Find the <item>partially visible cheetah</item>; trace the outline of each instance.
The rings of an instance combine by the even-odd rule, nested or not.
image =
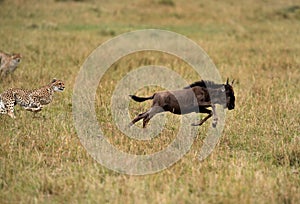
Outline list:
[[[12,53],[14,54],[8,54],[0,51],[0,77],[2,78],[6,76],[8,74],[14,72],[17,67],[21,61],[22,57],[21,54],[16,53],[18,54]]]
[[[53,79],[49,84],[37,89],[29,90],[24,89],[20,88],[12,88],[7,90],[0,95],[0,113],[9,115],[11,118],[15,118],[14,111],[14,106],[18,104],[26,110],[28,111],[37,112],[41,111],[43,107],[51,102],[54,92],[59,92],[63,91],[65,87],[63,82],[61,80]]]

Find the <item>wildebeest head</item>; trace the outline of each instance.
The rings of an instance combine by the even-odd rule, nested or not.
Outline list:
[[[231,83],[231,86],[229,83],[227,78],[227,81],[225,85],[224,84],[226,96],[226,105],[229,111],[230,110],[231,110],[235,108],[235,97],[232,85],[233,85],[234,81],[234,79]]]
[[[234,81],[234,79],[229,85],[229,79],[227,79],[226,84],[217,84],[211,81],[207,81],[203,80],[199,81],[193,83],[188,86],[184,87],[184,89],[192,88],[193,87],[198,86],[212,90],[218,90],[222,89],[223,94],[224,93],[225,90],[226,98],[226,107],[223,108],[226,108],[227,106],[228,110],[231,110],[235,108],[235,97],[232,85],[233,85]],[[214,97],[216,97],[215,100],[221,104],[223,104],[223,102],[220,103],[220,101],[224,101],[217,96]],[[216,92],[218,96],[223,95],[219,92]],[[210,93],[212,93],[211,91]],[[225,104],[224,105],[225,107]]]

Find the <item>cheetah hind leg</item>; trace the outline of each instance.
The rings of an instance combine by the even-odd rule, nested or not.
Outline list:
[[[14,114],[14,103],[10,103],[6,105],[7,114],[12,118],[15,119],[16,118]]]
[[[0,100],[0,114],[7,114],[7,111],[5,107],[3,102]]]
[[[9,106],[8,108],[7,106],[7,116],[8,114],[11,118],[15,119],[16,118],[14,114],[14,107],[13,106]]]
[[[10,116],[10,117],[14,119],[15,118],[16,118],[14,114],[14,103],[9,102],[10,103],[6,104],[7,102],[3,102],[2,98],[1,100],[1,95],[0,97],[0,114],[6,114]]]
[[[11,118],[15,119],[16,118],[13,112],[9,112],[7,113]]]
[[[4,114],[2,115],[8,114],[8,113],[5,107],[1,107],[0,105],[0,114]]]

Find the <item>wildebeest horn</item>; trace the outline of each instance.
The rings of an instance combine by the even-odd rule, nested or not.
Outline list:
[[[228,86],[229,79],[228,77],[226,83]]]
[[[232,86],[235,80],[234,78],[231,83]]]

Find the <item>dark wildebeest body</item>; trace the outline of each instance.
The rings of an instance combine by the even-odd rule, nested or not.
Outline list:
[[[201,125],[208,119],[213,115],[214,117],[213,126],[215,127],[218,119],[216,114],[215,105],[218,104],[223,105],[224,108],[228,108],[229,110],[234,109],[235,103],[235,98],[232,86],[228,84],[228,79],[226,84],[216,84],[212,82],[208,81],[199,81],[194,83],[187,87],[181,90],[157,92],[150,97],[141,97],[130,95],[132,99],[138,102],[144,102],[142,101],[153,99],[153,103],[151,109],[145,112],[140,114],[135,118],[134,118],[130,124],[132,125],[143,118],[143,127],[145,128],[150,119],[156,114],[163,112],[168,111],[175,114],[185,114],[193,112],[206,113],[208,115],[198,123],[192,125]],[[212,107],[212,110],[207,109],[208,107]]]

